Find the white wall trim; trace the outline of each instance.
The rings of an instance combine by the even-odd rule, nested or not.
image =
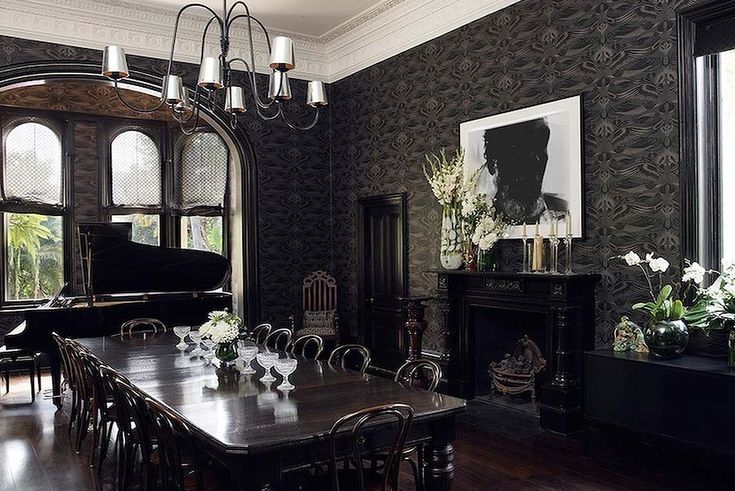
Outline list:
[[[288,33],[295,40],[298,65],[292,75],[296,78],[333,82],[510,5],[521,0],[384,0],[319,37]],[[0,34],[22,38],[101,50],[107,44],[121,45],[129,54],[168,59],[175,11],[166,9],[114,0],[1,0],[0,5]],[[202,12],[182,17],[175,57],[177,61],[198,63],[201,31],[206,19]],[[264,35],[256,33],[254,41],[256,49],[256,64],[261,72],[266,72],[268,55]],[[241,56],[246,53],[244,47],[248,45],[244,29],[237,29],[233,36],[231,52]],[[209,39],[207,53],[217,48],[216,35]]]

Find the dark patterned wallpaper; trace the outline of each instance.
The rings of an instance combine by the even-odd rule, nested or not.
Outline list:
[[[440,210],[420,170],[425,153],[459,145],[458,123],[579,94],[584,96],[586,207],[587,239],[575,245],[574,260],[579,270],[601,272],[604,276],[597,293],[597,344],[609,343],[611,328],[645,287],[635,273],[608,261],[608,257],[631,250],[654,250],[678,263],[680,237],[678,169],[677,83],[675,9],[681,2],[673,0],[526,0],[334,83],[331,88],[335,193],[335,248],[344,319],[354,330],[357,288],[356,227],[356,199],[361,196],[407,191],[409,207],[409,282],[412,295],[432,292],[436,277],[424,271],[438,265]],[[502,269],[516,270],[520,244],[504,242],[499,247]],[[433,310],[425,347],[434,351],[441,347]]]
[[[331,244],[329,230],[330,163],[329,158],[329,124],[328,111],[315,129],[309,132],[293,131],[280,122],[265,124],[248,111],[243,119],[255,151],[258,171],[259,251],[261,317],[280,326],[286,326],[288,315],[296,311],[300,304],[300,286],[304,276],[315,269],[330,269]],[[54,60],[74,60],[100,62],[102,52],[93,50],[0,36],[0,67],[13,64]],[[131,56],[129,60],[131,68],[161,74],[165,72],[165,61]],[[307,117],[305,103],[305,82],[293,81],[294,105],[288,107],[295,115]],[[178,63],[176,67],[190,87],[196,82],[196,66]],[[262,92],[268,79],[260,75],[259,81]]]

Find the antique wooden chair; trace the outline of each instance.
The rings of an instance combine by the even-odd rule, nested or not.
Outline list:
[[[330,275],[324,271],[319,270],[310,274],[304,279],[302,287],[302,313],[298,315],[290,315],[293,333],[298,337],[308,334],[317,334],[326,341],[338,343],[339,333],[339,327],[337,307],[337,289],[336,280]]]
[[[291,330],[287,328],[280,328],[271,332],[267,335],[263,344],[266,347],[277,351],[281,350],[285,351],[290,343],[293,334]]]
[[[365,491],[398,491],[399,465],[405,441],[413,419],[414,409],[406,404],[387,404],[363,409],[341,417],[332,427],[328,436],[330,454],[329,473],[316,476],[301,487],[302,490]],[[384,455],[385,463],[380,472],[373,468],[366,468],[363,462],[371,456],[363,450],[367,429],[375,424],[390,425],[391,434],[386,436],[387,450]],[[337,453],[338,441],[343,449],[346,437],[350,439],[347,447],[351,450],[349,458],[338,459]],[[339,468],[341,462],[343,468]]]
[[[265,340],[270,333],[272,329],[272,325],[269,323],[261,323],[254,328],[249,335],[249,339],[250,339],[257,344],[265,343]]]
[[[320,336],[313,334],[307,334],[292,341],[287,351],[295,355],[299,355],[305,358],[317,360],[323,350],[324,342]],[[310,351],[314,354],[309,355]]]
[[[343,369],[350,368],[356,368],[363,374],[367,368],[371,360],[371,355],[369,349],[359,344],[347,344],[335,348],[330,355],[328,360],[328,364],[333,365],[340,365]]]

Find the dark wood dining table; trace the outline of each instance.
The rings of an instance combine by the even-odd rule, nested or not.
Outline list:
[[[280,483],[283,473],[329,462],[329,453],[327,436],[332,425],[341,416],[369,406],[391,403],[404,403],[413,407],[416,414],[406,444],[422,443],[426,446],[426,490],[450,490],[454,476],[453,443],[457,418],[465,409],[465,401],[438,393],[405,387],[390,380],[299,357],[297,370],[289,377],[295,389],[285,392],[276,389],[282,378],[272,370],[278,380],[271,385],[259,382],[265,370],[253,362],[257,375],[242,375],[236,383],[220,384],[215,365],[190,354],[191,347],[183,353],[176,348],[177,338],[170,334],[161,336],[122,338],[118,336],[79,339],[77,340],[105,363],[126,377],[147,395],[173,408],[189,422],[202,450],[228,470],[231,479],[240,489],[251,490],[265,489]],[[377,449],[385,446],[387,425],[375,425],[366,436],[365,449]],[[349,447],[338,446],[339,457],[348,455]]]

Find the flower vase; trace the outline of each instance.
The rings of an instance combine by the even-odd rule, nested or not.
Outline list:
[[[442,268],[449,270],[455,270],[460,269],[463,263],[463,255],[461,223],[459,217],[459,213],[456,207],[446,204],[443,208],[443,212],[441,234],[441,244],[440,257]]]
[[[735,370],[735,329],[731,328],[728,334],[728,367]]]
[[[492,249],[483,250],[479,249],[477,262],[478,266],[478,270],[482,272],[495,271],[495,257],[493,253]]]
[[[479,265],[478,261],[479,259],[479,251],[478,246],[474,244],[470,241],[465,241],[467,242],[465,255],[464,262],[466,270],[471,271],[478,271]]]
[[[683,353],[687,346],[689,339],[689,333],[686,324],[680,320],[674,321],[660,321],[651,325],[645,330],[644,335],[645,340],[650,352],[657,357],[666,359],[679,357]]]
[[[231,362],[235,361],[238,357],[236,342],[231,342],[229,343],[221,343],[216,346],[215,353],[215,357],[222,362],[228,364]]]

